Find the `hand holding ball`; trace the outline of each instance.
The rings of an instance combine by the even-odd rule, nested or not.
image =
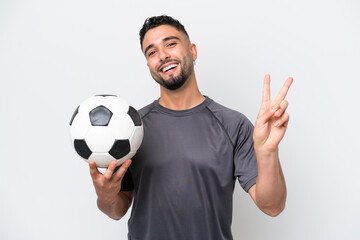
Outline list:
[[[134,156],[141,144],[143,137],[143,126],[139,113],[124,100],[114,95],[98,95],[87,99],[77,107],[70,121],[70,132],[73,146],[78,154],[87,162],[91,160],[95,161],[96,165],[103,168],[108,167],[109,163],[114,160],[117,161],[117,166],[121,165],[124,161]]]

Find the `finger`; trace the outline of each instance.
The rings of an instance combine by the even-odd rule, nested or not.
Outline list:
[[[283,100],[280,104],[279,106],[281,107],[274,113],[275,118],[276,117],[281,117],[281,116],[286,110],[288,106],[288,102],[285,100]]]
[[[126,172],[130,166],[132,162],[132,161],[133,160],[129,159],[125,161],[120,167],[115,174],[115,179],[120,180],[123,178]]]
[[[104,178],[107,180],[111,180],[109,179],[111,178],[116,167],[117,163],[114,159],[113,161],[111,161],[107,169],[104,174]]]
[[[99,172],[95,162],[91,160],[89,162],[90,174],[93,180],[95,180],[101,173]]]
[[[269,108],[266,109],[262,114],[258,116],[256,122],[258,124],[262,124],[260,125],[264,124],[269,121],[272,116],[274,116],[274,113],[279,110],[280,106],[277,104],[276,103],[273,107]]]
[[[263,92],[263,96],[262,100],[263,102],[266,101],[270,100],[270,75],[268,74],[266,74],[264,78]]]
[[[280,119],[275,122],[275,127],[279,127],[284,126],[282,127],[287,127],[287,126],[289,119],[289,115],[288,113],[284,113],[281,117]]]
[[[276,103],[280,103],[283,99],[284,100],[291,85],[293,81],[293,78],[292,77],[288,77],[283,86],[277,96],[275,100]]]

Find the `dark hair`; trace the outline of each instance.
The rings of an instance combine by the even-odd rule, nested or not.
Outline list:
[[[189,37],[187,32],[186,31],[184,26],[177,20],[169,16],[165,15],[160,15],[162,16],[154,16],[146,19],[139,33],[140,37],[140,43],[142,48],[142,46],[144,37],[147,32],[148,31],[153,28],[157,27],[161,25],[169,25],[175,28],[179,31],[185,33],[187,37]]]

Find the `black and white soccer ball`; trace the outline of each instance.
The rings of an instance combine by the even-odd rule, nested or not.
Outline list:
[[[87,99],[78,106],[73,115],[70,122],[70,132],[72,143],[77,153],[87,162],[91,160],[95,161],[96,165],[101,168],[107,167],[112,160],[116,160],[118,166],[128,159],[134,156],[141,144],[143,137],[143,125],[139,113],[124,100],[114,95],[98,95]]]

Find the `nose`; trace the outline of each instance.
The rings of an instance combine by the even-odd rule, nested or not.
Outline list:
[[[160,61],[162,62],[170,58],[170,55],[166,49],[160,49],[159,52]]]

